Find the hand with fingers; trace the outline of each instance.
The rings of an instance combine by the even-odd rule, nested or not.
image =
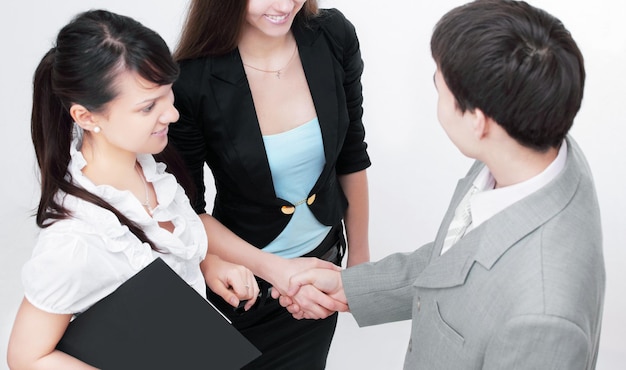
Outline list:
[[[246,267],[228,262],[215,255],[207,254],[206,258],[201,264],[201,269],[204,275],[207,286],[213,291],[234,307],[237,307],[241,301],[246,301],[244,308],[245,311],[249,310],[254,304],[259,294],[259,287],[253,273]]]
[[[290,278],[290,282],[288,290],[283,294],[272,294],[279,299],[280,304],[284,307],[297,319],[315,319],[324,318],[335,312],[345,312],[349,311],[345,294],[343,288],[341,278],[340,269],[313,268],[294,275]]]
[[[279,299],[284,307],[291,306],[287,302],[297,305],[287,309],[295,311],[301,311],[299,307],[307,307],[308,311],[300,317],[293,315],[298,318],[323,319],[338,311],[332,299],[318,289],[311,285],[297,290],[291,295],[286,293],[290,286],[290,281],[291,277],[311,269],[327,270],[332,271],[341,271],[341,267],[327,261],[311,257],[301,257],[292,259],[283,259],[282,264],[275,269],[276,273],[270,281],[273,285],[271,294],[272,298]]]

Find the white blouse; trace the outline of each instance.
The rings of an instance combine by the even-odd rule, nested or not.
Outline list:
[[[106,185],[97,186],[82,174],[81,170],[87,163],[79,150],[79,140],[74,140],[71,149],[71,160],[68,169],[74,183],[99,196],[141,227],[159,251],[152,250],[149,244],[141,242],[126,226],[122,226],[113,213],[76,197],[64,194],[57,195],[65,207],[72,211],[72,217],[57,222],[41,231],[31,259],[23,266],[22,277],[26,298],[36,307],[49,313],[73,314],[82,312],[112,292],[123,283],[159,256],[202,296],[206,298],[205,281],[199,267],[207,251],[207,238],[201,220],[191,207],[187,197],[173,175],[165,172],[165,164],[155,162],[151,155],[138,155],[138,159],[147,180],[153,184],[159,202],[151,217],[132,193]],[[158,222],[171,221],[175,228],[172,233],[158,226]]]

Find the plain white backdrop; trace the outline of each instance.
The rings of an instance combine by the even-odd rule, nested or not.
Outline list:
[[[321,7],[338,7],[356,26],[366,67],[364,75],[364,119],[373,166],[369,169],[371,214],[370,233],[372,259],[377,260],[393,252],[410,251],[433,239],[458,178],[464,175],[471,161],[461,155],[447,139],[436,119],[436,94],[432,80],[434,65],[430,57],[429,40],[434,25],[445,12],[466,1],[458,0],[420,1],[320,0]],[[38,180],[29,129],[33,73],[41,57],[52,45],[58,30],[78,12],[94,8],[103,8],[133,17],[161,34],[171,48],[175,47],[188,1],[68,0],[61,2],[42,0],[4,1],[0,15],[0,39],[2,50],[0,61],[1,152],[0,209],[0,369],[6,368],[6,347],[14,316],[22,296],[20,268],[32,251],[37,232],[32,215],[38,200]],[[626,112],[625,108],[626,6],[619,0],[576,1],[564,0],[535,0],[530,2],[559,17],[573,35],[586,58],[587,80],[583,105],[571,132],[586,154],[595,177],[603,221],[607,285],[598,370],[622,370],[626,361],[626,218],[623,210],[626,206]],[[366,328],[358,328],[350,314],[341,314],[327,369],[401,369],[410,328],[409,321]]]

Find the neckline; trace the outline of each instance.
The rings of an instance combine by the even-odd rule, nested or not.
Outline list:
[[[301,129],[309,126],[313,124],[318,121],[317,117],[315,117],[310,120],[304,123],[294,127],[288,130],[273,134],[266,135],[262,135],[263,139],[271,139],[289,135],[295,133]]]

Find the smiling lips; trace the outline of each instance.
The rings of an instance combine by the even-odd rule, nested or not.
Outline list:
[[[270,15],[266,14],[265,17],[271,22],[275,24],[281,24],[283,23],[288,19],[289,15],[290,14],[278,15]]]

